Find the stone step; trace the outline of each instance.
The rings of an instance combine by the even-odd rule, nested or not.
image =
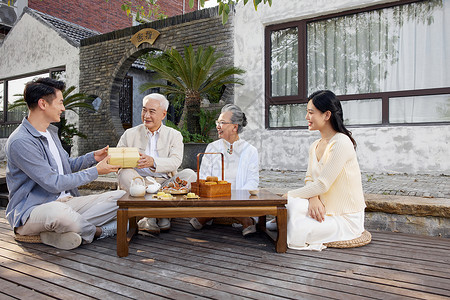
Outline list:
[[[437,236],[450,238],[450,199],[440,198],[432,198],[370,194],[365,194],[366,203],[365,222],[366,229],[371,230],[385,231],[407,233],[431,236]]]

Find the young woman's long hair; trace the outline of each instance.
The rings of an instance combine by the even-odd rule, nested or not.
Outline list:
[[[344,125],[343,120],[343,113],[341,104],[334,93],[328,90],[320,90],[311,94],[307,99],[312,100],[315,107],[323,113],[330,110],[331,114],[330,121],[334,130],[338,132],[342,133],[348,136],[356,149],[356,141],[353,139],[352,134]]]

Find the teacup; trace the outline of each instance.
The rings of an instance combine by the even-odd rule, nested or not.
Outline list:
[[[250,195],[255,196],[257,196],[259,192],[259,190],[249,190]]]

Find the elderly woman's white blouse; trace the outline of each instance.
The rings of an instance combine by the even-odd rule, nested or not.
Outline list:
[[[231,155],[227,151],[231,145],[223,139],[220,139],[209,144],[204,152],[218,152],[224,154],[224,174],[225,180],[232,183],[231,188],[236,190],[243,189],[257,189],[259,184],[259,161],[257,149],[246,141],[241,139],[233,143],[233,151]],[[204,155],[200,167],[200,178],[204,179],[208,176],[217,176],[220,181],[222,174],[222,168],[220,155]]]

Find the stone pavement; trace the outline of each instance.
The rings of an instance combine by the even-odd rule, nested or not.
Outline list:
[[[445,198],[450,199],[450,176],[446,175],[408,174],[379,174],[362,172],[362,179],[364,194],[398,195],[396,196],[410,196],[430,198]],[[267,188],[277,193],[284,193],[290,190],[304,186],[305,172],[299,171],[286,171],[260,170],[260,187]]]

